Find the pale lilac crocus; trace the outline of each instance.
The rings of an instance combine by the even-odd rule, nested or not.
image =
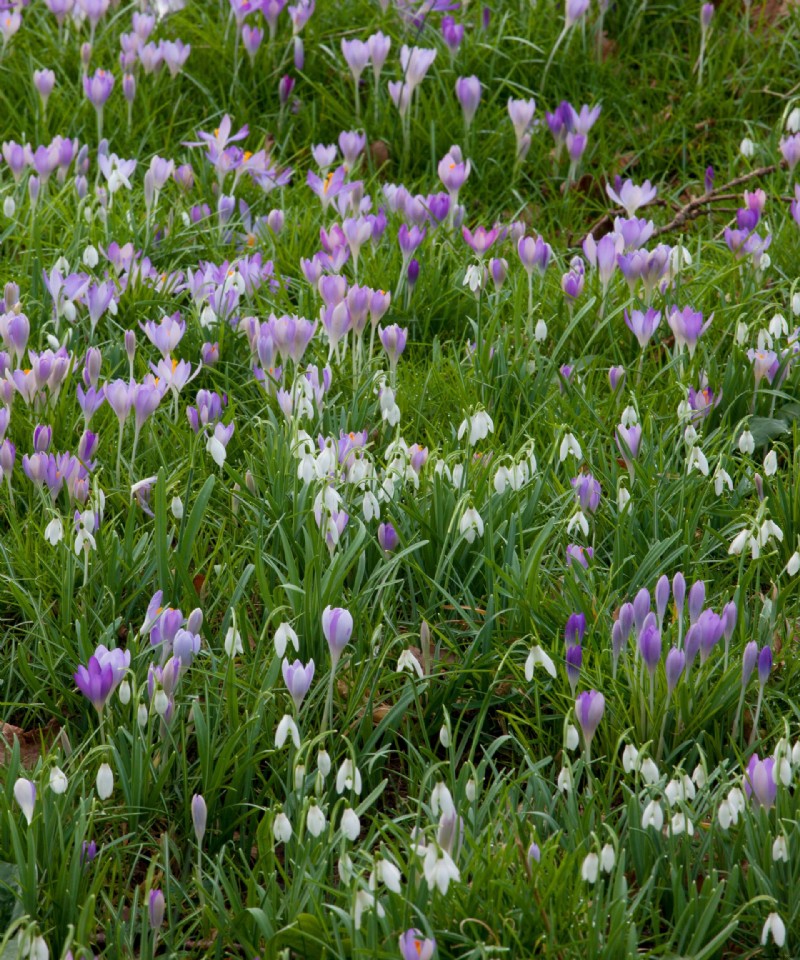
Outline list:
[[[527,100],[509,98],[507,108],[514,130],[516,141],[516,154],[518,162],[524,160],[530,147],[531,140],[528,131],[532,123],[536,105],[535,100],[531,98]]]
[[[644,312],[640,310],[632,309],[630,315],[625,308],[624,313],[625,323],[634,334],[642,350],[645,349],[660,323],[661,319],[661,312],[651,307]]]
[[[423,938],[423,935],[416,929],[409,929],[399,937],[399,947],[402,960],[431,960],[435,951],[436,941],[432,938]]]
[[[298,658],[291,665],[285,657],[282,663],[282,673],[287,689],[291,696],[295,706],[295,710],[299,712],[302,702],[309,690],[313,679],[315,668],[313,658],[304,666]]]
[[[577,698],[575,708],[576,717],[583,733],[587,763],[590,758],[591,742],[602,719],[605,707],[605,700],[603,694],[595,690],[590,690],[582,692]]]
[[[608,196],[616,203],[625,209],[628,217],[632,218],[639,208],[652,202],[657,194],[657,189],[647,180],[640,186],[634,184],[632,180],[627,179],[617,191],[608,183],[606,189]]]
[[[675,337],[676,351],[681,352],[685,346],[689,350],[690,359],[693,358],[699,338],[707,329],[713,319],[713,315],[703,324],[703,313],[694,310],[690,307],[686,307],[681,310],[674,306],[668,318],[668,323]]]
[[[334,671],[346,645],[350,640],[354,625],[352,616],[348,610],[339,607],[333,608],[329,605],[324,610],[322,616],[322,625],[323,633],[328,644]]]
[[[456,95],[462,109],[465,125],[468,129],[473,120],[481,99],[481,85],[479,79],[473,75],[468,77],[460,77],[456,80],[455,89]]]
[[[395,323],[385,328],[379,328],[379,336],[384,349],[388,357],[391,371],[395,370],[399,359],[406,347],[407,337],[408,331]]]
[[[744,781],[744,788],[747,795],[757,807],[767,810],[774,806],[777,795],[777,783],[774,773],[775,760],[773,756],[760,760],[757,754],[753,754],[750,759]]]

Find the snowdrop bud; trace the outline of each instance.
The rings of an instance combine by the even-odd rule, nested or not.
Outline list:
[[[800,570],[800,552],[795,551],[790,558],[786,567],[786,573],[790,576],[795,576]]]
[[[277,843],[286,843],[291,839],[292,833],[292,826],[290,821],[285,813],[279,812],[275,817],[273,823],[273,835]]]
[[[446,725],[442,725],[439,732],[439,740],[443,748],[448,749],[451,744],[451,740],[450,733]]]
[[[601,869],[606,873],[611,873],[614,867],[616,858],[614,848],[609,842],[602,847],[600,858]]]
[[[617,502],[618,510],[621,514],[628,505],[631,499],[631,495],[627,488],[620,486],[617,496]]]
[[[148,711],[146,706],[144,703],[140,703],[137,710],[137,721],[140,727],[146,727],[148,720]]]
[[[183,502],[179,496],[172,497],[171,506],[171,511],[175,520],[180,520],[183,518],[184,512]]]
[[[465,793],[467,800],[471,803],[475,801],[477,789],[475,780],[471,778],[467,781],[465,789]]]
[[[774,449],[766,454],[763,465],[765,474],[769,477],[774,475],[777,471],[778,468],[777,455]]]
[[[324,830],[326,825],[325,815],[319,806],[315,803],[310,806],[306,818],[306,825],[309,832],[315,838],[320,836]]]
[[[800,292],[793,294],[792,301],[792,313],[796,316],[800,315]]]
[[[108,763],[103,763],[99,768],[96,779],[96,788],[98,796],[102,800],[108,799],[112,794],[114,787],[114,780],[112,770]]]
[[[295,791],[301,791],[304,785],[306,774],[306,767],[302,764],[297,764],[294,769],[293,778]]]
[[[735,338],[738,345],[742,346],[747,342],[749,331],[747,324],[740,320],[736,328]]]
[[[739,150],[741,155],[746,158],[749,159],[753,157],[755,152],[755,145],[751,139],[746,137],[741,140]]]
[[[88,245],[83,252],[82,258],[84,265],[91,269],[97,266],[99,259],[98,250],[92,245]]]
[[[599,870],[599,856],[595,853],[591,851],[585,858],[582,864],[581,871],[581,876],[584,881],[590,884],[595,884],[598,878]]]
[[[547,325],[544,319],[540,318],[535,325],[534,334],[535,340],[540,343],[546,340],[548,331]]]
[[[774,861],[781,861],[788,862],[789,858],[787,844],[785,836],[781,835],[775,838],[772,848],[772,856]]]
[[[127,680],[123,680],[120,685],[118,691],[119,700],[123,705],[127,705],[131,699],[131,689],[130,684]]]
[[[163,689],[158,689],[153,699],[153,706],[156,713],[159,717],[164,717],[169,709],[169,698]]]
[[[12,196],[8,195],[4,198],[3,211],[5,216],[10,219],[15,215],[16,209],[16,205]]]
[[[349,841],[354,842],[358,839],[361,827],[359,818],[352,808],[347,808],[342,815],[341,826],[342,833]]]
[[[746,428],[739,437],[738,446],[739,449],[742,454],[752,455],[755,449],[755,444],[753,434]]]
[[[324,779],[329,775],[331,768],[331,760],[327,750],[319,750],[317,757],[317,768]]]
[[[49,783],[51,790],[58,795],[62,794],[67,790],[68,784],[67,778],[63,771],[58,767],[54,767],[50,772]]]
[[[577,728],[572,724],[567,725],[565,741],[567,749],[573,752],[579,745],[579,734]]]
[[[800,107],[795,107],[789,114],[786,121],[786,128],[787,132],[792,133],[800,132]]]

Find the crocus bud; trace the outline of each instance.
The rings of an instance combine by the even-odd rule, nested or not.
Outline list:
[[[745,645],[742,661],[742,686],[746,687],[755,668],[758,660],[758,646],[756,641],[751,641]]]
[[[327,606],[322,615],[322,625],[323,633],[328,643],[334,670],[343,650],[351,638],[353,627],[353,617],[346,609]]]
[[[623,383],[625,378],[625,369],[621,366],[614,366],[609,369],[608,377],[610,385],[613,392],[616,392]]]
[[[207,817],[207,805],[202,795],[198,794],[194,794],[191,803],[191,813],[194,831],[198,844],[202,844],[203,838],[206,831]]]
[[[703,608],[705,601],[705,586],[703,581],[696,581],[692,586],[689,592],[689,598],[688,603],[690,623],[694,624],[697,620]]]
[[[283,210],[279,209],[272,209],[267,216],[267,224],[269,228],[276,236],[283,230],[285,223],[285,215]]]
[[[89,63],[91,59],[92,47],[89,42],[85,42],[81,45],[80,52],[80,56],[81,62],[84,68],[88,68]]]
[[[289,75],[285,75],[279,80],[278,91],[279,101],[281,106],[285,106],[287,103],[290,97],[295,84],[295,81],[293,77]]]
[[[407,270],[407,282],[410,289],[413,289],[418,279],[420,270],[420,265],[418,260],[414,257],[409,263]]]
[[[768,646],[764,646],[759,653],[758,660],[758,680],[760,685],[764,686],[767,682],[769,678],[773,661],[771,648]]]
[[[45,425],[37,425],[34,430],[33,439],[33,445],[35,453],[47,453],[50,447],[52,440],[52,427]]]
[[[686,591],[686,583],[684,575],[680,571],[675,574],[672,583],[672,590],[675,603],[679,618],[682,618]]]
[[[123,77],[122,86],[123,95],[126,101],[130,104],[134,102],[136,90],[136,83],[135,76],[131,73],[125,73]]]
[[[685,665],[686,657],[684,651],[678,649],[674,647],[670,649],[667,655],[665,666],[669,696],[674,691]]]
[[[155,931],[159,930],[163,924],[165,912],[165,901],[164,896],[161,890],[155,889],[150,892],[148,904],[148,909],[149,921],[151,928]]]

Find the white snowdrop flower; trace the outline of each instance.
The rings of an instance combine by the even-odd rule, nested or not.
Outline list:
[[[748,528],[744,528],[734,538],[731,542],[728,549],[728,554],[737,556],[742,554],[749,545],[752,537],[751,532]]]
[[[756,344],[758,352],[762,352],[772,350],[773,346],[773,338],[768,328],[763,328],[758,331]]]
[[[337,794],[341,794],[346,790],[351,790],[360,795],[362,788],[362,781],[360,771],[350,758],[346,758],[342,763],[337,771],[336,786]]]
[[[566,729],[565,742],[566,748],[571,751],[573,751],[577,749],[579,745],[579,734],[577,729],[574,724],[569,724]]]
[[[582,460],[582,451],[579,443],[572,433],[567,432],[561,442],[559,456],[562,463],[566,460],[567,456],[571,454],[578,460]]]
[[[693,410],[687,399],[683,399],[679,404],[677,408],[677,418],[679,422],[686,422],[691,420],[693,415]]]
[[[664,813],[660,803],[656,800],[650,800],[643,810],[641,826],[644,831],[650,827],[661,833],[664,822]]]
[[[739,146],[739,151],[742,156],[747,159],[751,159],[755,153],[755,143],[748,137],[744,137]]]
[[[749,335],[749,329],[747,324],[743,321],[739,321],[736,328],[735,337],[737,345],[744,346],[748,339]]]
[[[789,859],[788,848],[785,836],[780,835],[775,838],[772,848],[772,853],[773,861],[781,861],[788,862]]]
[[[702,475],[707,477],[709,473],[709,467],[707,459],[700,446],[692,446],[687,459],[687,474],[689,474],[693,468],[699,471]]]
[[[173,517],[177,520],[181,520],[184,515],[184,508],[182,500],[179,496],[173,496],[170,507]]]
[[[654,785],[660,780],[660,774],[658,768],[653,758],[647,757],[640,763],[640,772],[645,783],[649,785]]]
[[[112,769],[108,763],[104,763],[99,767],[96,779],[96,790],[99,798],[104,801],[110,797],[113,792],[114,786],[114,779]]]
[[[224,641],[224,648],[227,655],[232,658],[237,654],[242,654],[244,653],[241,635],[236,627],[235,622],[227,630]]]
[[[786,566],[785,571],[789,576],[795,576],[800,570],[800,552],[795,551],[790,558]]]
[[[617,502],[618,512],[621,513],[626,509],[631,500],[631,495],[625,486],[620,486],[617,493]]]
[[[797,316],[800,315],[800,292],[793,294],[791,303],[792,311],[793,315]]]
[[[731,492],[733,488],[732,478],[722,466],[721,461],[718,464],[714,474],[714,487],[716,497],[720,497],[726,485]]]
[[[586,882],[590,884],[595,884],[598,878],[599,872],[599,856],[594,852],[590,852],[584,859],[581,868],[581,878]]]
[[[139,726],[143,728],[147,725],[148,719],[148,709],[144,703],[140,703],[137,709],[137,722]]]
[[[314,803],[309,807],[306,818],[306,825],[309,832],[312,836],[316,838],[320,836],[324,830],[326,825],[326,819],[324,813],[318,804]]]
[[[293,629],[290,624],[283,622],[277,628],[274,639],[274,645],[276,653],[279,658],[283,658],[289,642],[294,646],[295,651],[299,651],[299,642],[297,634]]]
[[[692,821],[682,812],[676,812],[673,816],[670,822],[670,831],[671,835],[676,836],[680,835],[685,832],[691,837],[694,833],[694,826]]]
[[[442,895],[446,895],[451,881],[460,881],[460,872],[450,855],[434,846],[429,846],[426,851],[423,866],[423,870],[429,889],[438,888]]]
[[[565,795],[571,794],[573,785],[571,769],[566,767],[562,767],[557,780],[557,789]]]
[[[455,805],[451,794],[445,783],[439,780],[432,790],[430,804],[433,816],[437,818],[442,814],[449,814],[455,812]]]
[[[341,824],[341,829],[343,834],[349,841],[353,842],[358,838],[361,827],[359,818],[353,809],[348,807],[342,815]]]
[[[587,518],[579,509],[569,520],[567,526],[567,533],[572,534],[576,529],[581,531],[584,537],[588,537],[589,533],[589,526]]]
[[[9,219],[14,217],[16,210],[16,206],[13,196],[8,195],[4,198],[3,207],[4,216]]]
[[[763,253],[760,258],[760,261],[758,262],[757,271],[762,272],[768,270],[771,265],[771,256],[767,253]]]
[[[509,469],[504,466],[500,466],[495,474],[493,484],[495,490],[498,495],[502,495],[506,490],[510,483],[511,477]]]
[[[121,704],[126,705],[130,703],[131,697],[131,689],[129,681],[126,679],[120,683],[118,690],[118,696]]]
[[[414,673],[422,680],[424,676],[423,669],[421,664],[411,650],[404,650],[399,657],[396,672],[404,672]]]
[[[283,716],[278,725],[275,737],[275,745],[277,749],[281,749],[284,745],[288,737],[290,737],[296,749],[300,749],[300,741],[299,732],[295,722],[289,714]]]
[[[777,471],[778,467],[777,455],[774,449],[767,453],[764,459],[763,466],[765,475],[769,477],[774,475]]]
[[[48,524],[44,533],[45,540],[52,546],[56,545],[63,539],[64,533],[62,519],[55,515]]]
[[[768,329],[771,334],[775,339],[788,335],[788,325],[784,315],[777,313],[771,318]]]
[[[402,880],[402,874],[398,867],[393,863],[384,859],[379,859],[375,864],[375,869],[374,874],[376,881],[383,883],[386,888],[394,893],[400,894],[402,890],[401,884]]]
[[[621,424],[626,428],[630,428],[638,423],[638,414],[634,407],[628,405],[623,411],[621,417]]]
[[[540,318],[537,322],[534,329],[534,337],[537,342],[543,342],[547,337],[548,330],[547,325],[544,319]]]
[[[734,787],[728,792],[727,800],[731,808],[737,815],[745,811],[747,805],[744,792],[738,787]]]
[[[778,913],[772,912],[768,916],[763,927],[761,937],[761,945],[766,945],[770,936],[776,946],[781,947],[785,946],[786,936],[786,930],[785,925]]]
[[[770,539],[776,539],[781,543],[784,538],[783,531],[771,519],[765,519],[762,523],[759,532],[759,541],[761,546],[767,545]]]
[[[452,474],[452,481],[453,485],[456,489],[460,489],[463,485],[464,473],[464,468],[462,464],[458,464],[453,467]]]
[[[275,817],[273,823],[273,834],[274,838],[277,843],[288,843],[292,835],[292,827],[291,822],[288,817],[284,812],[279,812]]]
[[[480,290],[483,282],[483,270],[476,264],[472,264],[466,269],[463,285],[468,286],[470,290],[473,294]]]
[[[530,650],[525,666],[525,677],[527,682],[531,682],[533,678],[535,667],[540,664],[550,676],[555,678],[557,674],[556,668],[554,662],[541,646],[537,645]]]
[[[448,749],[451,745],[451,740],[450,733],[446,725],[442,725],[439,731],[439,739],[440,743],[444,749]]]
[[[353,868],[352,861],[349,854],[345,854],[337,861],[337,869],[341,882],[345,885],[349,885],[352,879],[354,873]]]
[[[94,246],[90,244],[83,250],[82,259],[85,266],[91,269],[97,266],[99,259],[99,255],[97,250]]]
[[[687,446],[692,447],[697,441],[698,435],[696,430],[693,425],[689,424],[684,431],[684,440]]]
[[[624,747],[622,758],[623,768],[626,774],[629,774],[637,769],[639,764],[639,754],[637,749],[633,744],[628,744]]]
[[[362,502],[362,510],[364,518],[367,523],[380,518],[380,506],[375,494],[370,491],[365,491]]]
[[[477,786],[475,780],[471,777],[467,782],[465,789],[465,793],[467,800],[472,804],[475,800],[477,792]]]
[[[735,814],[727,800],[723,800],[720,804],[717,813],[718,823],[723,830],[728,830],[732,823],[735,823],[738,818],[738,814]]]
[[[792,763],[795,768],[800,767],[800,740],[793,745],[792,751]]]
[[[603,872],[610,874],[614,867],[616,860],[615,850],[612,844],[608,843],[603,846],[600,855],[600,865]]]
[[[692,774],[692,780],[698,789],[703,789],[707,781],[706,773],[703,767],[699,763],[695,768]]]
[[[667,785],[665,789],[665,796],[670,806],[674,806],[679,802],[685,801],[685,797],[683,793],[681,781],[677,779],[672,779]]]
[[[41,935],[37,935],[32,940],[26,954],[26,960],[49,960],[50,955],[47,943]]]
[[[488,434],[494,432],[494,424],[489,414],[483,410],[479,410],[470,417],[466,418],[461,424],[458,431],[458,439],[461,440],[466,432],[469,431],[468,443],[472,446],[476,445],[479,441],[486,438]]]
[[[469,544],[473,543],[476,537],[482,537],[484,532],[484,523],[478,511],[473,507],[469,507],[464,513],[461,518],[459,526],[459,531]]]
[[[790,133],[795,133],[800,132],[800,107],[795,107],[790,112],[786,121],[786,131]]]
[[[755,445],[754,438],[749,429],[745,429],[740,436],[738,442],[739,451],[743,454],[752,455],[755,449]]]

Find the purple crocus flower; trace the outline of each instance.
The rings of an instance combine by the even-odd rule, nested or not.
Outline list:
[[[399,543],[399,537],[394,526],[389,522],[378,525],[377,537],[380,547],[387,555],[395,550]]]
[[[684,669],[686,661],[686,656],[684,652],[673,646],[669,651],[666,658],[665,667],[667,680],[668,696],[673,693]]]
[[[569,567],[576,563],[585,569],[589,568],[589,560],[593,558],[594,552],[593,547],[587,547],[577,544],[569,544],[566,548],[566,565]]]
[[[323,633],[328,643],[334,670],[346,645],[350,640],[353,629],[353,618],[349,611],[340,607],[333,608],[329,605],[324,610],[322,616],[322,625]]]
[[[791,173],[800,161],[800,133],[797,133],[783,138],[780,142],[780,150],[783,157],[789,167]]]
[[[524,236],[519,239],[517,246],[517,251],[521,262],[525,270],[530,274],[535,271],[543,277],[552,256],[552,247],[539,236],[535,238]]]
[[[480,102],[481,96],[481,85],[479,80],[475,75],[467,77],[460,77],[456,80],[455,89],[457,98],[461,106],[466,127],[469,127],[474,117]]]
[[[577,698],[575,707],[576,717],[581,727],[588,754],[592,740],[603,717],[605,706],[605,700],[603,694],[595,690],[591,690],[582,692]]]
[[[473,233],[465,225],[462,229],[462,235],[464,240],[479,257],[483,256],[495,242],[499,235],[499,228],[495,226],[488,230],[482,226],[478,226]]]
[[[580,673],[582,662],[582,647],[578,644],[568,646],[566,653],[566,668],[568,680],[573,694],[574,695]]]
[[[744,786],[747,796],[752,799],[756,806],[768,810],[775,804],[777,793],[777,784],[774,774],[775,759],[771,756],[761,761],[756,753],[750,759],[744,781]]]
[[[661,322],[661,312],[651,307],[645,312],[634,309],[629,313],[625,308],[624,313],[625,323],[634,334],[641,348],[644,350]]]
[[[584,614],[580,613],[572,613],[568,619],[565,628],[565,639],[567,647],[575,645],[580,645],[586,632],[586,618]]]
[[[695,625],[700,634],[700,650],[701,662],[705,662],[714,647],[722,637],[724,628],[724,620],[711,609],[706,609],[699,616]]]
[[[114,86],[115,78],[113,74],[107,71],[98,68],[92,76],[85,75],[83,79],[83,85],[84,93],[88,100],[92,103],[96,110],[101,111],[104,105],[110,96]]]
[[[681,310],[674,306],[668,318],[668,323],[674,334],[677,350],[681,351],[687,346],[691,359],[694,355],[699,337],[706,331],[713,318],[713,315],[703,324],[703,314],[688,307]]]
[[[625,209],[628,217],[632,218],[639,208],[652,202],[657,194],[657,189],[647,180],[640,186],[635,185],[629,178],[621,186],[614,189],[608,184],[606,188],[608,196],[616,203]]]
[[[436,946],[436,941],[432,938],[423,938],[423,935],[416,929],[409,929],[399,937],[399,947],[402,960],[430,960],[433,956]]]
[[[612,366],[609,370],[608,374],[610,387],[613,392],[615,392],[621,387],[624,382],[625,376],[625,369],[621,366]]]
[[[294,702],[295,708],[299,713],[302,702],[309,690],[314,674],[315,666],[312,658],[305,667],[298,658],[291,665],[285,657],[282,663],[282,672],[285,684]]]
[[[651,612],[647,615],[638,638],[638,648],[647,669],[652,677],[660,661],[662,644],[661,633],[658,627],[655,614]]]
[[[395,369],[399,359],[405,349],[407,340],[407,330],[402,328],[398,324],[393,324],[385,328],[379,328],[379,337],[388,357],[391,370]]]
[[[148,902],[148,910],[149,922],[152,930],[157,931],[163,926],[165,912],[165,900],[162,891],[158,889],[150,890]]]
[[[130,667],[131,653],[117,648],[110,650],[101,644],[96,649],[94,655],[89,658],[88,666],[80,665],[74,676],[76,684],[81,691],[92,703],[100,714],[103,710],[106,702],[122,680],[126,671]]]
[[[754,640],[747,643],[744,650],[742,660],[742,688],[746,687],[758,662],[759,656],[758,643]]]
[[[633,470],[633,461],[638,458],[640,445],[642,436],[642,429],[640,425],[636,424],[626,428],[622,423],[616,428],[615,435],[616,443],[629,471]]]
[[[599,505],[601,493],[601,488],[599,483],[590,473],[585,473],[572,479],[571,483],[575,491],[575,495],[582,511],[592,513],[596,511]]]
[[[771,672],[773,660],[771,648],[766,644],[759,653],[757,665],[758,669],[758,681],[760,686],[765,686],[768,681]]]

